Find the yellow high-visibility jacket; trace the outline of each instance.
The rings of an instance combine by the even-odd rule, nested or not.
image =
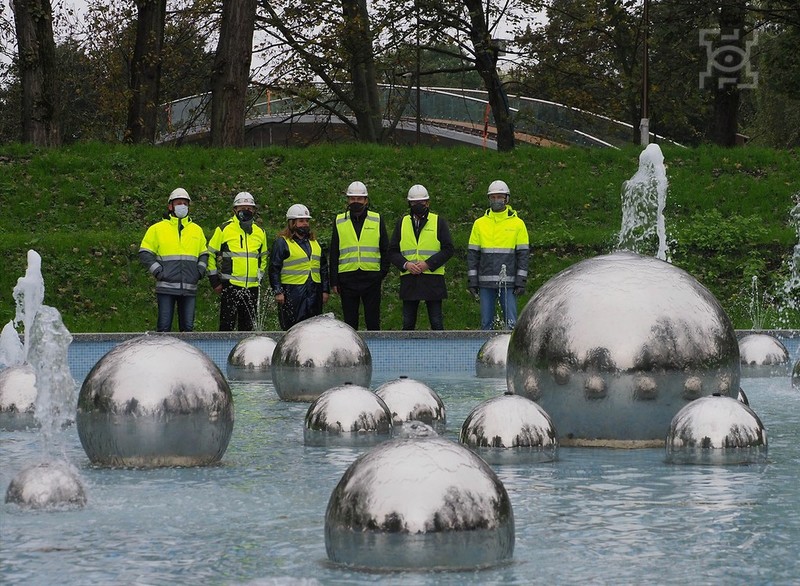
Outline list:
[[[156,293],[176,295],[196,295],[198,281],[205,275],[209,255],[205,236],[201,227],[187,218],[180,219],[171,215],[152,225],[148,229],[140,245],[138,256],[140,261],[156,279]]]
[[[208,261],[209,279],[213,288],[226,282],[240,287],[257,287],[267,265],[268,255],[266,236],[263,229],[255,224],[252,225],[252,232],[249,234],[242,229],[238,220],[235,216],[217,227],[208,245],[210,255]]]
[[[526,226],[509,205],[501,212],[495,212],[490,209],[474,222],[468,243],[467,260],[468,287],[499,288],[503,286],[524,288],[527,283],[530,245]]]

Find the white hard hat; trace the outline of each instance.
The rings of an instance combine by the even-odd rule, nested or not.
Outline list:
[[[309,210],[305,205],[301,204],[292,204],[287,211],[286,216],[287,220],[306,219],[311,219],[312,217]]]
[[[173,190],[170,195],[168,199],[168,203],[169,203],[176,199],[185,199],[191,202],[191,199],[187,191],[183,188],[180,187]]]
[[[423,185],[417,184],[411,187],[408,192],[407,197],[407,201],[422,201],[429,200],[429,194],[426,188]]]
[[[248,192],[239,192],[235,197],[233,201],[233,207],[246,206],[251,206],[255,207],[255,201],[253,196]]]
[[[349,185],[347,189],[346,196],[351,197],[351,196],[368,197],[368,193],[366,185],[360,181],[354,181]]]
[[[508,185],[504,181],[500,180],[494,180],[489,186],[487,192],[487,196],[495,194],[501,194],[506,196],[510,196],[510,191]]]

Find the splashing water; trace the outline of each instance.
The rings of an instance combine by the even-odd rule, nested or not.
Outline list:
[[[763,329],[764,319],[764,315],[761,295],[759,291],[757,276],[753,275],[751,281],[751,291],[749,307],[749,312],[752,322],[752,329],[757,330]]]
[[[632,178],[624,183],[622,189],[622,226],[618,238],[617,249],[628,250],[641,254],[655,257],[669,262],[664,216],[668,184],[663,155],[659,146],[655,144],[649,144],[639,156],[639,168]]]

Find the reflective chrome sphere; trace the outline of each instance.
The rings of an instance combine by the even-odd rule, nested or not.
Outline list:
[[[673,416],[688,401],[715,393],[734,396],[740,385],[738,344],[730,320],[711,293],[686,272],[663,261],[627,252],[617,252],[577,263],[558,274],[542,286],[523,309],[510,339],[507,363],[508,390],[536,401],[553,419],[561,445],[663,446],[664,432]]]
[[[510,393],[484,401],[471,411],[466,418],[461,428],[460,441],[478,453],[483,459],[492,464],[514,463],[522,461],[548,462],[556,460],[558,444],[556,431],[548,414],[536,403],[524,397]]]
[[[37,394],[35,373],[33,367],[27,364],[8,366],[0,372],[0,430],[10,431],[21,430],[40,426],[35,417],[35,411],[34,406]]]
[[[766,430],[756,413],[745,404],[735,399],[719,396],[709,396],[694,401],[682,408],[674,417],[670,425],[666,440],[667,461],[672,463],[703,464],[734,464],[757,463],[766,461],[768,446]]]
[[[402,376],[400,378],[387,382],[377,388],[375,392],[386,404],[392,414],[393,422],[397,425],[405,421],[419,421],[430,425],[440,433],[446,428],[446,412],[444,404],[436,392],[424,383]]]
[[[348,382],[366,387],[370,384],[372,372],[372,358],[367,345],[354,329],[328,314],[305,320],[291,327],[277,344],[272,361],[272,377],[278,396],[284,401],[314,401],[323,391]]]
[[[119,344],[100,359],[87,376],[79,393],[77,419],[79,438],[87,455],[93,463],[106,466],[135,467],[187,466],[207,465],[220,461],[227,448],[235,421],[231,390],[221,371],[211,359],[192,345],[166,335],[146,335]]]
[[[77,471],[69,463],[62,461],[49,461],[30,466],[24,469],[14,477],[8,487],[5,498],[5,503],[14,503],[26,508],[36,509],[57,508],[79,508],[84,506],[87,500],[85,488]]]
[[[392,430],[392,414],[382,399],[365,387],[347,384],[327,390],[311,403],[306,413],[304,429],[304,440],[306,445],[322,446],[327,445],[373,445],[390,438]]]
[[[393,437],[400,438],[420,439],[424,438],[435,437],[439,435],[433,427],[420,421],[405,421],[393,427]]]
[[[480,378],[505,378],[506,374],[506,362],[511,333],[495,335],[487,340],[479,350],[476,359],[476,376]]]
[[[244,381],[267,380],[271,379],[271,368],[272,356],[277,344],[275,340],[265,335],[253,335],[240,340],[231,350],[227,359],[227,375],[229,380],[240,380]]]
[[[325,541],[328,558],[334,562],[365,569],[419,570],[442,569],[472,569],[490,566],[511,559],[514,546],[514,520],[511,504],[505,488],[489,465],[467,448],[443,438],[433,437],[426,439],[394,439],[377,446],[351,464],[332,493],[327,508],[325,522]]]
[[[766,334],[749,334],[742,337],[739,341],[739,348],[742,377],[775,376],[784,375],[788,372],[790,365],[790,357],[787,348],[776,337]]]

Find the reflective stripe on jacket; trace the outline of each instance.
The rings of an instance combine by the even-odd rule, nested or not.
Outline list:
[[[468,287],[500,288],[502,286],[525,287],[527,281],[530,245],[526,226],[509,205],[501,212],[494,212],[489,209],[485,214],[474,222],[469,240],[467,255],[467,265]]]
[[[210,255],[208,263],[209,277],[213,287],[217,284],[226,282],[241,287],[257,287],[259,283],[259,278],[266,269],[268,254],[266,236],[263,229],[255,224],[252,225],[252,231],[249,235],[241,227],[238,219],[234,217],[217,227],[208,245]]]
[[[380,236],[380,215],[372,211],[368,211],[359,237],[358,238],[347,211],[336,216],[336,227],[339,238],[339,260],[338,273],[355,271],[359,269],[366,271],[381,271]]]
[[[289,248],[289,256],[284,260],[280,275],[282,284],[289,284],[296,285],[305,284],[309,275],[314,283],[321,283],[320,269],[321,249],[319,243],[315,240],[308,240],[311,247],[311,258],[293,238],[284,238]]]
[[[415,236],[411,216],[407,215],[402,219],[400,243],[400,252],[408,261],[415,262],[426,260],[441,250],[441,244],[438,238],[438,216],[429,211],[427,222],[423,225],[419,235],[419,241]],[[422,274],[436,274],[441,275],[445,274],[445,268],[443,264],[434,271],[427,270]],[[409,274],[408,271],[402,271],[401,275]]]
[[[177,216],[170,216],[150,226],[141,242],[138,256],[140,261],[156,279],[156,292],[175,295],[195,295],[197,291],[197,283],[205,274],[209,255],[205,236],[201,227],[187,218],[180,220],[180,230]]]

